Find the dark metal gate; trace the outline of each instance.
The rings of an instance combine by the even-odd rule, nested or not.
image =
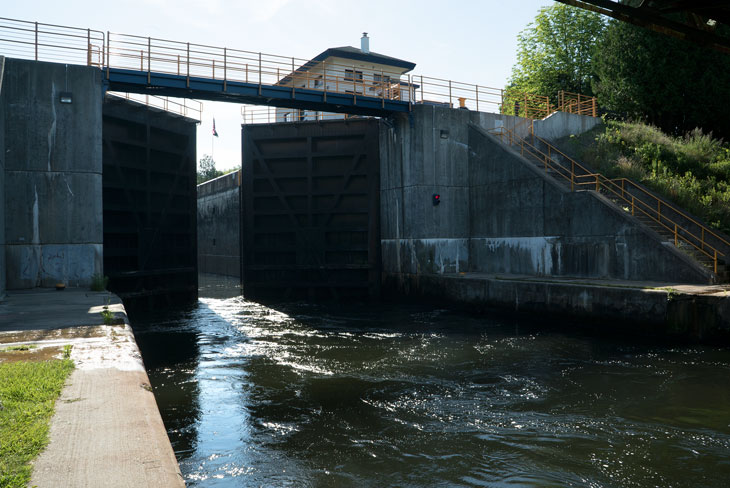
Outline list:
[[[110,278],[109,289],[123,297],[126,305],[143,307],[164,305],[197,299],[196,182],[195,177],[196,121],[114,97],[107,97],[103,107],[103,198],[104,272]]]
[[[379,189],[379,162],[378,121],[374,119],[360,120],[290,123],[243,126],[242,240],[242,278],[244,294],[250,298],[281,299],[301,298],[321,299],[365,298],[379,295],[380,282]]]

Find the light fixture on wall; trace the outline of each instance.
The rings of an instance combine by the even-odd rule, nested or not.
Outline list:
[[[60,95],[60,103],[67,104],[71,104],[73,101],[73,97],[71,92],[61,92]]]

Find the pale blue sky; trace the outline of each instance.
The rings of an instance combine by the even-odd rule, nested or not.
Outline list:
[[[206,44],[309,59],[330,47],[349,45],[358,47],[362,31],[369,32],[371,51],[408,60],[417,64],[413,73],[500,88],[504,86],[514,64],[517,36],[534,18],[540,7],[553,4],[550,0],[471,0],[467,1],[403,0],[276,0],[242,1],[138,0],[111,3],[84,1],[66,2],[35,0],[4,3],[0,16],[18,19]],[[204,102],[204,110],[198,130],[198,157],[212,152],[211,135],[213,116],[220,137],[215,140],[214,155],[218,169],[240,165],[240,105]]]

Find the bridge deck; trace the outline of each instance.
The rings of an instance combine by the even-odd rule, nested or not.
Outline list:
[[[398,112],[409,112],[410,104],[404,101],[365,96],[357,94],[296,88],[289,86],[240,82],[220,79],[116,68],[108,68],[105,72],[108,90],[112,91],[196,99],[282,107],[332,112],[342,112],[361,115],[383,116]]]

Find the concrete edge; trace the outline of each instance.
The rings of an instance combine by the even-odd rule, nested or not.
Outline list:
[[[184,487],[184,481],[156,401],[145,366],[124,306],[118,296],[107,292],[89,292],[78,290],[60,292],[45,290],[13,292],[2,306],[0,343],[4,345],[35,344],[34,352],[50,351],[44,354],[61,354],[64,345],[72,345],[70,356],[76,366],[56,402],[54,414],[51,420],[48,446],[34,461],[31,486],[48,487],[107,486],[119,484],[144,487],[161,486]],[[113,314],[113,323],[104,326],[101,313],[107,307]]]
[[[549,317],[572,323],[578,322],[633,334],[649,334],[655,337],[694,342],[730,343],[730,296],[676,291],[670,284],[665,288],[634,286],[609,281],[585,280],[545,280],[515,276],[480,276],[473,274],[427,275],[383,273],[383,289],[399,295],[408,295],[430,300],[439,300],[480,310],[487,309],[503,310],[512,313],[526,313],[532,316]]]

